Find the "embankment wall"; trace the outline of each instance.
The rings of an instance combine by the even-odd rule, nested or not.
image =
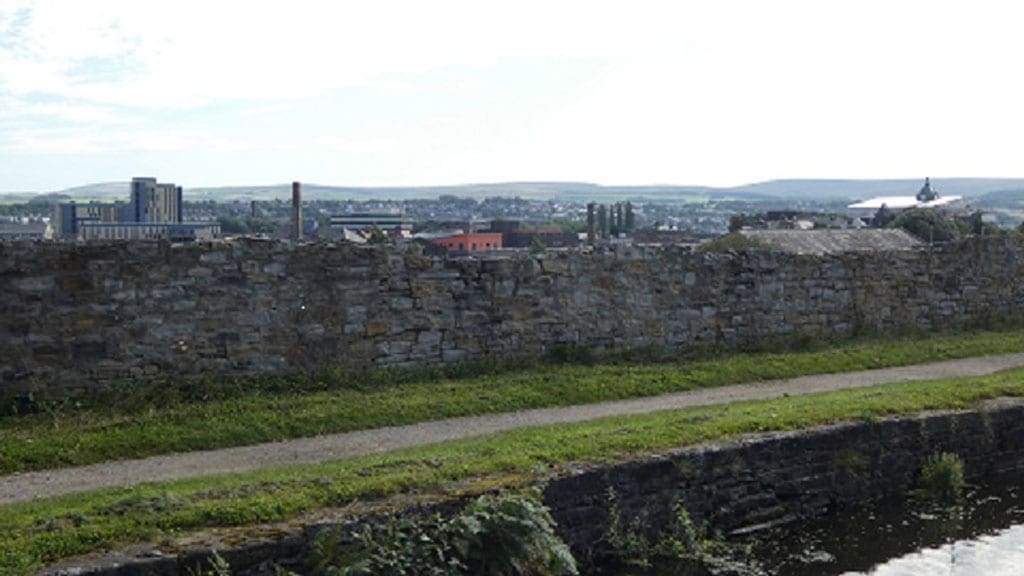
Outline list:
[[[979,484],[992,477],[1019,478],[1024,470],[1024,399],[1000,399],[973,411],[929,413],[917,416],[848,423],[795,432],[765,434],[737,441],[693,447],[613,465],[595,466],[552,480],[543,489],[543,499],[558,524],[557,533],[567,542],[587,573],[613,555],[608,532],[615,522],[625,529],[644,533],[654,542],[667,528],[677,505],[682,505],[694,521],[725,535],[818,517],[851,506],[889,497],[903,497],[914,488],[927,457],[940,452],[956,453],[963,461],[967,481]],[[365,518],[348,514],[332,519],[271,532],[275,535],[220,549],[237,576],[274,574],[278,565],[306,574],[305,561],[316,533],[327,527],[357,528]],[[192,573],[210,554],[209,548],[199,547],[172,554],[148,544],[96,559],[69,561],[41,572],[52,576],[85,575],[120,576],[155,575],[178,576]],[[427,508],[430,512],[451,513],[460,508],[457,502]],[[405,513],[424,513],[420,508]]]
[[[840,424],[807,431],[768,434],[731,443],[689,448],[654,458],[594,469],[553,481],[545,489],[544,498],[559,526],[559,532],[580,558],[598,559],[608,552],[608,529],[616,522],[621,529],[642,531],[655,543],[671,521],[676,504],[682,505],[695,522],[723,535],[742,534],[822,516],[846,507],[889,498],[903,498],[916,487],[928,456],[944,452],[957,454],[963,461],[967,482],[982,483],[989,478],[1018,476],[1024,469],[1024,400],[1003,400],[991,402],[985,410],[926,414],[922,416]]]

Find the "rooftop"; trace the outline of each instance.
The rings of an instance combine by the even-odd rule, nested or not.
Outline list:
[[[0,221],[0,234],[23,234],[27,233],[38,234],[42,234],[46,232],[47,223],[39,221],[34,221],[26,223]]]
[[[813,254],[818,255],[865,251],[879,251],[912,250],[922,246],[922,242],[903,230],[893,229],[826,229],[824,230],[742,230],[742,235],[760,240],[781,251],[797,254]]]
[[[932,207],[944,205],[961,199],[961,196],[940,197],[930,201],[921,201],[915,196],[891,196],[887,197],[878,197],[848,205],[849,209],[870,209],[875,210],[879,209],[884,205],[890,209],[902,209],[914,207]]]

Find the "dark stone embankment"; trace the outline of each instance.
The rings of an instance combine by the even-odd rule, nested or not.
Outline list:
[[[733,442],[694,447],[630,462],[586,469],[551,480],[543,489],[543,497],[559,525],[558,531],[584,566],[603,562],[609,555],[607,535],[615,509],[626,526],[634,526],[655,538],[668,524],[674,506],[681,502],[693,519],[724,535],[742,533],[817,517],[867,501],[904,495],[913,488],[926,457],[939,452],[956,452],[963,460],[968,481],[978,482],[988,477],[1024,472],[1024,399],[1006,399],[988,403],[981,409],[841,424],[805,431],[766,434]],[[325,527],[361,521],[350,515],[333,520],[285,530],[262,540],[228,546],[223,553],[236,574],[272,574],[275,563],[298,570],[313,534]],[[121,575],[152,574],[179,576],[194,568],[208,552],[200,548],[183,554],[154,557],[153,546],[137,547],[132,554],[84,562],[67,563],[43,573]],[[454,510],[455,503],[429,509]]]

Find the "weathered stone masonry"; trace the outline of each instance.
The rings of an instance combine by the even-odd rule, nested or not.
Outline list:
[[[933,250],[815,257],[763,252],[720,255],[696,254],[682,248],[648,249],[626,248],[590,254],[564,253],[447,260],[381,248],[263,241],[181,245],[142,242],[106,244],[0,243],[0,397],[39,389],[55,393],[80,392],[118,381],[149,381],[211,374],[230,375],[309,370],[324,367],[358,368],[441,362],[539,352],[559,344],[612,348],[646,346],[679,347],[798,334],[833,336],[862,332],[942,328],[995,318],[1016,317],[1024,296],[1024,244],[997,238],[960,243]]]
[[[640,527],[654,540],[669,525],[675,504],[682,504],[694,520],[721,534],[754,532],[773,525],[783,525],[825,515],[848,506],[891,498],[903,498],[916,487],[921,470],[930,455],[946,452],[957,454],[963,461],[967,481],[981,483],[998,478],[1019,480],[1024,464],[1024,403],[1019,399],[1000,399],[977,411],[934,413],[913,417],[884,419],[874,423],[852,422],[805,431],[767,434],[735,442],[687,448],[653,458],[602,467],[550,482],[543,495],[559,525],[559,533],[581,558],[608,553],[606,538],[615,509],[620,525]]]

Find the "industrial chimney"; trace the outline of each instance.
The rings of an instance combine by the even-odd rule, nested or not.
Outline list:
[[[301,201],[301,183],[295,180],[292,184],[293,223],[293,232],[292,236],[295,241],[301,240],[303,235]]]

